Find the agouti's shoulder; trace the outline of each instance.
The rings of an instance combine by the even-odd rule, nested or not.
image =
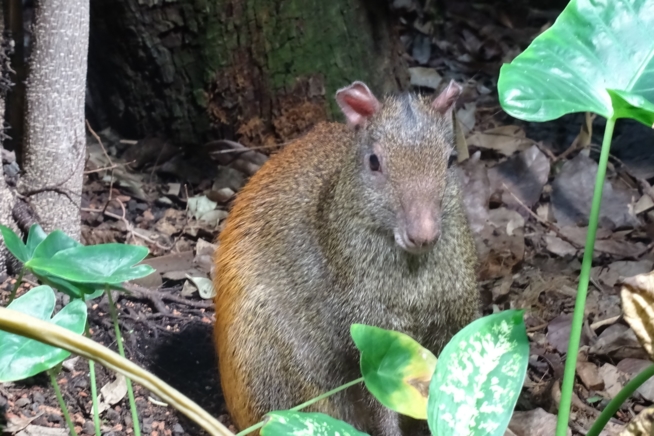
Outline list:
[[[341,162],[345,157],[348,146],[351,146],[352,136],[351,130],[343,124],[322,122],[318,124],[307,133],[295,140],[273,155],[251,179],[241,192],[241,197],[256,191],[260,196],[262,191],[282,193],[286,192],[299,194],[316,184],[331,178],[342,166]]]

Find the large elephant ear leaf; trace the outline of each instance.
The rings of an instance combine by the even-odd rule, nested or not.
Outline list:
[[[519,119],[538,122],[549,121],[572,112],[594,112],[606,118],[632,118],[650,126],[654,123],[654,0],[621,0],[600,2],[592,0],[571,0],[554,24],[535,39],[528,48],[510,63],[502,66],[498,86],[501,105],[507,113]]]

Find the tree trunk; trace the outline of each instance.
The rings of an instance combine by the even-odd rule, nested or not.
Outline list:
[[[92,31],[90,44],[89,77],[92,100],[106,108],[107,120],[124,135],[140,137],[161,133],[181,144],[197,144],[212,138],[236,139],[247,145],[280,143],[298,135],[314,124],[336,114],[333,92],[355,80],[365,80],[375,92],[380,93],[405,88],[407,80],[397,35],[390,23],[390,15],[386,1],[364,0],[200,0],[191,2],[179,0],[95,0],[91,6]]]
[[[10,71],[10,44],[5,31],[4,10],[0,7],[0,121],[3,121],[5,116],[5,100],[11,83],[9,79]],[[0,144],[0,224],[10,225],[11,221],[11,212],[13,205],[14,196],[5,182],[2,158],[3,151]],[[4,275],[6,271],[7,250],[3,242],[0,246],[0,276]],[[4,126],[0,124],[0,141],[5,137]],[[2,241],[2,236],[0,236],[0,241]]]
[[[89,24],[89,0],[40,0],[36,2],[33,32],[34,40],[27,83],[26,102],[24,156],[24,174],[18,185],[19,192],[29,198],[29,202],[46,233],[58,228],[79,241],[80,233],[80,211],[82,180],[84,167],[85,143],[84,109],[86,80]]]

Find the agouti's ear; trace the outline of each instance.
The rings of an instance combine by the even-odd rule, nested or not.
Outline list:
[[[452,80],[444,90],[436,97],[432,103],[432,107],[437,111],[442,114],[444,114],[453,108],[456,101],[460,95],[462,91],[462,87],[453,80]]]
[[[346,118],[348,125],[353,126],[361,126],[365,124],[366,120],[376,113],[379,109],[381,105],[377,99],[363,82],[357,81],[344,88],[339,89],[336,93],[336,100]]]

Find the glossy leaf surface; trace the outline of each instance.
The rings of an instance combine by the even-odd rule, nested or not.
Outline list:
[[[267,421],[261,430],[261,436],[277,436],[300,435],[323,436],[367,436],[366,434],[358,431],[350,425],[342,421],[333,418],[325,414],[319,413],[312,413],[289,411],[277,411],[267,414]]]
[[[47,238],[47,235],[39,224],[35,224],[30,227],[30,229],[28,233],[28,237],[26,246],[28,257],[28,259],[32,258],[37,246]]]
[[[357,347],[361,353],[361,370],[366,387],[382,404],[390,409],[417,419],[427,419],[427,399],[429,391],[429,383],[436,367],[437,359],[433,354],[408,335],[398,332],[360,324],[354,324],[351,328],[351,334]]]
[[[83,245],[76,241],[60,230],[56,230],[47,235],[47,236],[34,250],[32,258],[30,260],[38,258],[45,259],[49,259],[59,252],[68,249],[82,246]]]
[[[89,246],[79,246],[58,252],[50,258],[39,258],[35,257],[26,264],[27,267],[44,274],[61,278],[70,282],[90,284],[109,284],[118,283],[146,276],[155,270],[149,265],[135,265],[146,257],[149,251],[146,247],[114,243]]]
[[[501,105],[506,112],[517,118],[529,121],[550,121],[568,113],[581,112],[594,112],[606,118],[632,118],[652,127],[654,122],[654,0],[617,0],[613,1],[571,0],[554,24],[534,40],[527,49],[510,63],[502,66],[498,86]]]
[[[439,357],[438,364],[430,385],[428,405],[428,422],[433,436],[465,435],[470,436],[502,436],[506,430],[525,378],[529,354],[529,345],[523,320],[523,310],[509,310],[478,319],[459,332],[446,346]]]
[[[25,379],[56,366],[69,356],[70,352],[44,344],[40,342],[17,335],[0,331],[0,382],[7,382]],[[80,335],[84,330],[87,316],[87,306],[82,300],[73,300],[54,316],[51,318],[55,305],[55,298],[54,291],[48,286],[38,286],[12,302],[7,308],[51,322]]]
[[[27,262],[29,258],[28,252],[27,248],[19,236],[11,229],[3,225],[0,225],[0,231],[2,235],[5,245],[10,252],[19,260],[23,263]]]

